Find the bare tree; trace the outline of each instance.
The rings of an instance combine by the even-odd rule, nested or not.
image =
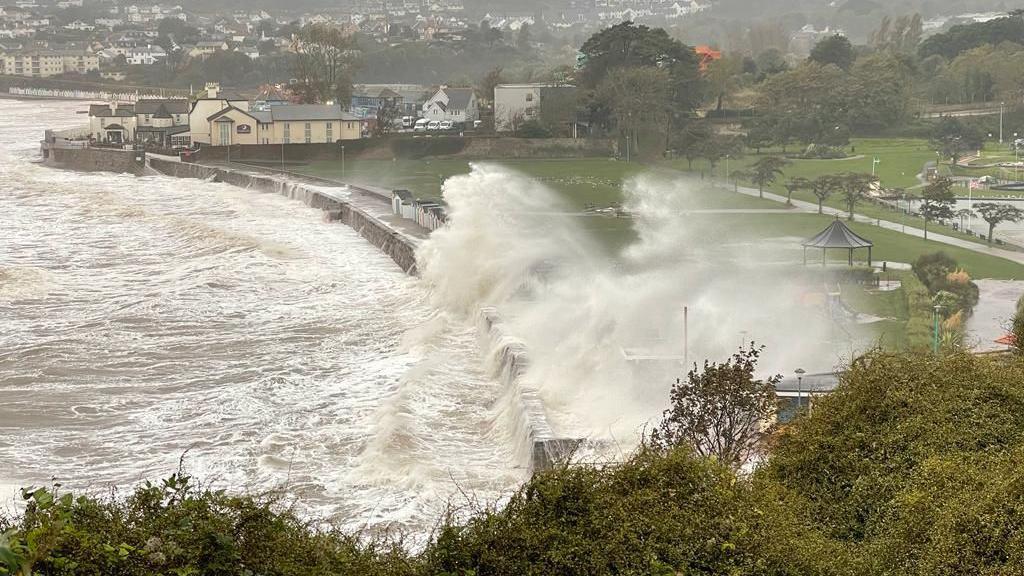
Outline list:
[[[296,88],[303,101],[311,103],[333,101],[347,108],[351,100],[352,80],[357,63],[358,50],[354,38],[334,27],[323,25],[311,25],[302,29],[293,42],[295,57],[294,72],[300,83]]]
[[[664,449],[680,446],[690,446],[698,455],[717,458],[721,463],[737,468],[746,462],[755,452],[769,427],[768,423],[774,415],[777,408],[775,388],[782,378],[777,375],[762,381],[753,377],[762,348],[751,343],[749,349],[741,349],[724,363],[711,363],[705,360],[702,371],[691,369],[685,380],[677,380],[671,391],[671,408],[665,411],[661,423],[651,433],[649,440],[652,446]]]

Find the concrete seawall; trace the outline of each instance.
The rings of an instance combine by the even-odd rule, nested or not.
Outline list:
[[[397,229],[353,203],[351,199],[315,185],[289,181],[272,176],[203,165],[176,162],[150,157],[147,162],[153,170],[168,176],[209,180],[269,192],[275,192],[325,211],[330,219],[345,223],[390,257],[408,274],[417,275],[416,250],[418,240]],[[523,449],[529,453],[520,455],[529,461],[531,474],[548,469],[572,454],[580,444],[580,440],[557,438],[552,432],[542,403],[536,391],[524,385],[521,378],[529,365],[528,355],[524,345],[506,334],[500,317],[494,308],[485,308],[480,311],[478,325],[482,349],[488,352],[487,362],[497,378],[507,386],[503,401],[515,420],[516,436],[524,440]],[[384,204],[379,191],[349,186],[351,193],[373,198],[376,203]]]
[[[350,202],[343,196],[337,196],[311,185],[291,182],[267,175],[260,175],[208,166],[150,158],[149,166],[161,174],[182,178],[194,178],[226,183],[245,188],[278,193],[303,202],[309,206],[326,211],[331,219],[340,221],[354,229],[363,237],[390,257],[405,273],[417,275],[415,252],[416,241]],[[365,193],[355,189],[353,193]]]
[[[55,167],[81,171],[101,171],[142,175],[145,169],[145,153],[128,150],[93,148],[67,148],[55,146],[47,147],[44,141],[43,157],[44,162]]]

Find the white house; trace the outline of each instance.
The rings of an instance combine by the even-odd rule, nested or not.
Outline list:
[[[423,104],[423,117],[432,121],[449,121],[460,123],[473,122],[479,118],[478,102],[473,88],[453,88],[442,86],[436,93]]]
[[[498,132],[515,132],[523,122],[530,120],[540,120],[542,107],[546,101],[549,112],[553,109],[557,111],[561,107],[568,108],[565,104],[572,101],[575,97],[576,88],[573,86],[536,83],[532,84],[502,84],[495,87],[494,94],[494,129]],[[565,117],[556,119],[567,124],[572,118]]]

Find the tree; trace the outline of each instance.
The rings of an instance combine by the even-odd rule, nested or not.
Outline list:
[[[304,102],[322,102],[333,101],[347,107],[351,100],[352,80],[356,66],[356,43],[353,37],[343,34],[338,28],[322,25],[310,25],[303,28],[297,36],[293,48],[296,53],[294,72],[300,83],[294,89],[300,96]]]
[[[760,154],[761,148],[771,146],[776,140],[776,135],[770,124],[762,119],[754,122],[747,131],[746,137],[744,138],[745,144],[748,148],[754,149],[756,154]]]
[[[529,50],[531,46],[531,32],[529,24],[523,23],[520,28],[517,35],[516,44],[517,48],[521,50]]]
[[[488,101],[493,103],[494,99],[494,93],[495,87],[503,82],[504,80],[502,76],[503,72],[503,66],[496,66],[487,72],[480,84],[480,90],[482,97]]]
[[[950,117],[943,117],[932,130],[930,145],[939,152],[942,157],[951,159],[954,165],[958,164],[961,155],[966,151],[979,149],[982,147],[984,135],[977,127],[963,123],[958,118]]]
[[[763,380],[753,377],[762,349],[752,343],[749,349],[741,349],[723,363],[704,362],[702,371],[695,365],[686,378],[677,380],[670,393],[671,407],[664,412],[662,422],[651,432],[650,441],[653,446],[665,449],[688,445],[699,455],[716,459],[721,463],[735,469],[743,465],[758,449],[765,432],[763,426],[775,413],[777,406],[775,387],[782,379],[777,375]]]
[[[752,173],[751,181],[758,186],[759,193],[759,197],[763,198],[763,191],[765,186],[773,184],[783,173],[783,167],[789,163],[785,159],[775,156],[766,156],[756,161],[751,167]]]
[[[669,76],[667,71],[654,67],[619,68],[609,73],[601,83],[596,92],[596,96],[611,113],[621,137],[625,139],[629,156],[640,155],[648,149],[641,145],[641,136],[653,136],[654,140],[664,149],[665,142],[663,134],[669,114]],[[651,157],[657,156],[652,148],[646,154]]]
[[[665,104],[669,113],[664,119],[664,132],[671,135],[675,125],[686,120],[700,104],[704,93],[698,58],[692,47],[670,37],[664,29],[653,29],[630,22],[625,22],[600,31],[589,38],[580,49],[580,61],[582,65],[578,75],[578,83],[583,91],[583,101],[589,102],[588,109],[591,123],[608,128],[612,119],[611,112],[602,106],[592,95],[612,72],[618,69],[655,68],[667,73]]]
[[[823,202],[834,193],[843,189],[843,183],[839,177],[834,175],[824,175],[817,178],[811,182],[811,190],[817,199],[818,209],[818,214],[823,214]]]
[[[680,130],[672,134],[671,144],[677,154],[683,155],[688,160],[688,169],[692,170],[693,161],[703,157],[703,150],[706,142],[714,136],[710,123],[705,120],[693,120],[684,124]]]
[[[813,184],[809,179],[797,176],[789,179],[784,185],[787,191],[787,205],[792,205],[792,201],[791,199],[794,192],[804,190],[812,189]]]
[[[1024,218],[1024,210],[1012,205],[1003,203],[986,203],[978,203],[975,207],[976,212],[989,224],[987,240],[990,245],[993,241],[993,233],[996,226],[1003,222],[1018,222]]]
[[[945,177],[938,177],[924,188],[921,194],[922,207],[921,205],[920,212],[925,221],[924,230],[924,237],[927,241],[928,224],[931,221],[952,219],[956,198],[952,190],[953,181]]]
[[[852,221],[854,218],[854,209],[857,202],[861,199],[865,197],[876,178],[870,174],[854,173],[846,173],[839,177],[842,184],[843,197],[847,204],[848,216],[848,220]]]
[[[840,34],[836,34],[818,42],[811,51],[809,58],[812,61],[822,64],[832,64],[844,70],[848,70],[855,60],[855,56],[852,45],[846,37]]]

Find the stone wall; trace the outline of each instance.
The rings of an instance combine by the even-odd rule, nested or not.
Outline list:
[[[529,365],[528,353],[522,343],[506,334],[500,316],[493,307],[480,310],[478,325],[482,348],[488,352],[488,362],[494,373],[506,386],[505,396],[502,400],[517,419],[517,436],[523,439],[523,458],[528,460],[532,474],[547,469],[571,455],[580,444],[581,440],[556,437],[550,427],[541,401],[535,390],[525,385],[522,377]],[[257,175],[214,167],[149,158],[149,166],[158,172],[170,176],[222,182],[242,187],[278,193],[325,211],[330,220],[345,223],[389,256],[408,274],[417,275],[415,240],[392,228],[384,222],[349,202],[345,197],[331,195],[329,191],[316,189],[311,185],[279,179],[272,176]],[[353,193],[362,193],[379,198],[379,191],[362,190],[358,187],[348,186]]]
[[[115,149],[91,148],[70,148],[52,147],[44,151],[44,159],[47,164],[61,168],[83,171],[101,171],[142,175],[145,169],[144,153]]]
[[[415,241],[389,226],[384,222],[340,197],[335,197],[326,192],[301,183],[292,182],[271,176],[257,175],[207,166],[150,158],[149,165],[156,171],[166,175],[185,178],[195,178],[227,183],[240,187],[278,193],[303,202],[309,206],[327,211],[332,219],[337,220],[351,227],[372,244],[378,247],[406,272],[413,275],[417,273],[415,254]],[[353,187],[349,187],[354,193],[368,193]]]
[[[616,155],[615,142],[605,139],[579,139],[563,138],[529,139],[506,136],[411,136],[403,134],[378,138],[355,140],[332,144],[320,143],[296,143],[285,145],[236,145],[231,147],[230,157],[233,161],[263,164],[271,168],[324,160],[341,162],[343,144],[347,160],[374,160],[435,158],[502,159],[612,157]],[[224,162],[228,156],[227,146],[203,146],[190,160],[197,162]]]

